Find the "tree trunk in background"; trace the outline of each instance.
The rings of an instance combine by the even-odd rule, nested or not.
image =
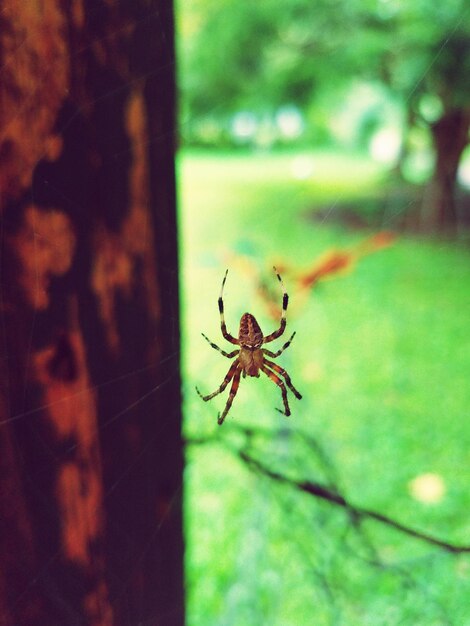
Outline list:
[[[423,206],[423,225],[425,229],[447,231],[455,228],[457,224],[457,213],[455,203],[455,189],[457,181],[457,175],[460,159],[464,149],[468,143],[468,137],[470,122],[470,110],[462,109],[452,109],[445,113],[431,128],[436,156],[436,161],[434,173],[424,195]]]
[[[174,49],[172,4],[164,0],[58,0],[18,2],[3,0],[0,4],[1,85],[0,90],[1,288],[0,493],[0,626],[54,626],[183,625],[182,455],[179,364],[178,290],[174,162]]]

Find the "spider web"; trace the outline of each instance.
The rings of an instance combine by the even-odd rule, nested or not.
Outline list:
[[[351,509],[349,517],[303,500],[300,495],[259,476],[241,475],[230,453],[249,452],[267,468],[300,479],[313,476],[346,494],[351,486],[341,472],[341,453],[333,432],[319,433],[316,416],[307,414],[303,405],[293,407],[293,419],[281,427],[266,416],[273,411],[277,396],[266,381],[242,381],[223,432],[213,435],[205,420],[210,415],[214,421],[226,402],[226,394],[201,407],[186,398],[186,427],[191,446],[188,453],[187,480],[187,502],[193,524],[189,529],[189,610],[194,624],[203,626],[212,616],[212,622],[234,626],[239,623],[308,624],[354,624],[364,620],[376,624],[458,624],[460,619],[454,607],[453,594],[445,584],[439,591],[434,585],[443,570],[455,581],[455,568],[466,567],[445,554],[404,542],[394,555],[394,538],[357,519]],[[244,251],[256,267],[270,268],[275,250],[257,245],[264,238],[258,232],[266,226],[267,219],[236,220],[225,214],[219,232],[225,234],[224,240],[233,240],[232,230],[238,229],[245,237],[239,257],[222,242],[214,244],[215,222],[221,223],[221,217],[189,216],[190,207],[198,205],[188,194],[182,219],[186,247],[184,270],[185,294],[192,313],[186,319],[187,379],[195,378],[203,394],[216,390],[229,365],[197,336],[200,330],[223,349],[230,349],[221,338],[216,301],[226,266],[231,267],[224,300],[228,331],[234,334],[241,315],[247,310],[256,315],[263,310],[252,283],[253,277],[244,265]],[[298,363],[301,340],[310,341],[308,324],[300,329],[288,311],[288,331],[297,330],[297,336],[283,362],[304,397],[316,394],[302,378]],[[394,226],[412,206],[413,199],[388,206],[376,227],[383,230]],[[354,582],[360,579],[359,586],[375,589],[380,583],[389,590],[386,598],[379,594],[367,606],[361,605]],[[341,191],[326,208],[319,226],[335,223],[346,194]],[[447,46],[447,38],[409,94],[410,99]],[[279,219],[278,228],[288,236],[291,216],[286,208],[286,216]],[[303,440],[296,421],[306,418],[311,439]],[[245,216],[243,195],[233,209]],[[206,530],[204,526],[208,518],[215,520],[216,527]],[[377,483],[377,476],[366,475],[363,482]],[[239,260],[236,278],[230,261]],[[211,546],[209,557],[199,545]],[[238,429],[240,423],[247,429],[242,437]],[[315,314],[326,315],[317,303]],[[293,305],[291,286],[285,281]],[[462,21],[463,16],[456,21],[454,31]],[[395,452],[390,450],[390,468]],[[201,295],[200,284],[208,286]],[[207,204],[213,200],[207,190]],[[295,205],[295,194],[288,199]],[[217,186],[216,173],[211,184]],[[188,395],[194,392],[188,384]],[[343,301],[338,306],[351,306]]]
[[[220,436],[214,450],[208,452],[206,446],[192,446],[188,455],[188,489],[193,490],[188,500],[187,518],[200,521],[208,506],[197,508],[197,500],[220,499],[213,509],[214,513],[226,509],[222,521],[235,531],[235,545],[226,547],[229,557],[224,573],[229,585],[213,580],[212,572],[224,546],[216,541],[208,544],[215,552],[204,559],[194,545],[190,546],[190,556],[197,564],[188,563],[188,568],[205,575],[209,580],[195,585],[192,574],[190,592],[190,617],[195,625],[204,623],[201,616],[208,609],[215,622],[222,614],[224,626],[234,626],[241,623],[264,623],[266,602],[281,610],[281,589],[284,576],[300,583],[303,576],[309,582],[299,593],[296,610],[303,601],[312,609],[317,601],[327,606],[328,624],[348,624],[342,597],[345,588],[336,577],[343,566],[352,577],[355,564],[361,563],[375,573],[387,568],[369,539],[366,530],[321,510],[313,516],[311,507],[302,503],[297,496],[267,482],[258,481],[254,483],[233,464],[229,451],[220,450]],[[396,595],[407,594],[409,602],[420,596],[420,606],[428,604],[427,624],[438,618],[442,624],[456,624],[441,604],[424,585],[423,571],[442,557],[432,554],[417,557],[417,564],[404,562],[391,566],[392,578],[397,586]],[[311,470],[337,483],[341,481],[331,453],[325,456],[322,448],[305,456],[291,457],[291,430],[276,432],[273,441],[256,448],[267,454],[273,463],[280,458],[291,468],[301,473],[306,468],[305,459],[310,458]],[[228,466],[228,470],[221,470],[221,477],[242,482],[254,500],[240,512],[230,495],[224,496],[227,485],[220,480],[217,493],[209,493],[203,483],[204,473],[193,468],[208,462],[209,455],[213,464],[218,462]],[[102,432],[111,427],[149,397],[170,383],[178,373],[170,367],[167,378],[147,389],[139,398],[115,413],[99,427]],[[289,532],[288,552],[281,555],[282,563],[291,560],[291,564],[282,566],[282,575],[273,567],[274,557],[270,554],[269,533],[273,523],[277,533]],[[207,327],[202,328],[213,340],[218,324],[216,307],[217,281],[224,268],[218,268],[212,284],[202,294],[204,309],[214,307]],[[98,383],[82,392],[103,390],[112,395],[114,386],[153,368],[153,364],[144,368],[132,369]],[[192,289],[187,281],[199,259],[192,257],[189,245],[183,256],[182,271],[184,293]],[[0,425],[37,417],[49,404],[15,412]],[[192,365],[183,357],[186,395],[194,394],[193,384],[200,376],[192,371]],[[206,425],[196,431],[192,426],[194,403],[185,399],[187,416],[191,421],[189,436],[201,435],[208,438],[213,430]],[[103,496],[105,500],[120,487],[120,483],[133,468],[131,463],[122,467],[122,474],[107,489]],[[153,531],[143,549],[133,557],[136,565],[144,558],[147,549],[160,531],[162,525],[155,521]],[[232,288],[230,304],[239,314],[244,310],[243,298],[233,298],[233,293],[246,294],[246,285],[242,289]],[[28,359],[31,358],[35,336],[38,332],[37,315],[33,315],[28,342]],[[239,417],[247,408],[244,424],[256,420],[259,403],[254,411],[246,401],[238,411]],[[219,380],[218,365],[209,365],[203,380],[205,385]],[[215,409],[201,404],[197,416],[198,422],[212,418]],[[209,606],[217,592],[226,600],[226,611],[221,611]],[[156,426],[154,436],[147,442],[132,463],[138,462],[161,433]],[[322,221],[328,221],[343,198],[339,194],[336,201],[330,204]],[[221,436],[235,446],[248,445],[225,430]],[[193,327],[186,312],[183,331],[188,344]],[[323,550],[308,551],[311,532]],[[158,361],[162,366],[180,355],[175,352]],[[120,581],[123,596],[132,576],[130,571],[128,579]],[[210,532],[216,533],[220,521],[210,520]],[[262,397],[264,403],[272,395],[267,383]],[[50,562],[45,562],[39,575],[46,578]],[[382,227],[388,226],[394,215],[383,216]],[[129,608],[128,625],[135,625],[134,617]],[[195,303],[188,295],[187,310]],[[28,393],[27,382],[24,378],[24,399]],[[233,311],[229,316],[233,327],[236,317]],[[39,583],[36,577],[30,581],[31,587]],[[74,198],[68,197],[67,202],[76,206]],[[213,591],[205,595],[204,584]],[[112,94],[110,90],[103,93],[103,99]],[[2,331],[5,335],[5,322],[2,315]],[[179,498],[179,491],[173,494],[174,501]],[[236,520],[229,518],[232,513],[238,516]],[[241,497],[234,485],[233,493]],[[221,221],[221,217],[214,215],[213,219]],[[158,141],[157,135],[148,141]],[[10,354],[1,357],[8,361]],[[2,223],[2,246],[4,240]],[[151,15],[142,19],[151,20]]]

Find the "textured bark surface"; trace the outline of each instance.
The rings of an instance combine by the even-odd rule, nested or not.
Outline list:
[[[128,625],[141,623],[168,626],[184,624],[181,494],[183,461],[181,435],[176,224],[174,173],[174,66],[172,9],[167,0],[61,0],[17,2],[0,0],[0,50],[2,73],[0,88],[1,291],[0,490],[0,626]]]
[[[425,193],[423,206],[424,222],[424,227],[433,230],[445,230],[454,229],[457,224],[457,215],[455,203],[455,190],[457,182],[457,173],[462,154],[469,141],[470,115],[470,109],[456,108],[446,112],[431,128],[436,155],[436,162],[433,176]]]

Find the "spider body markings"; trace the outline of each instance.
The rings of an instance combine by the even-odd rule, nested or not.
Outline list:
[[[224,315],[223,292],[227,276],[228,269],[224,277],[218,302],[222,336],[231,343],[239,347],[228,353],[215,344],[202,333],[204,337],[212,347],[228,358],[235,358],[228,371],[222,383],[216,391],[204,397],[196,387],[197,392],[204,401],[208,401],[225,390],[229,383],[232,382],[228,398],[223,412],[218,417],[218,425],[223,423],[238,390],[241,376],[259,377],[261,371],[280,388],[283,402],[284,410],[276,409],[287,416],[291,414],[287,396],[286,385],[299,400],[302,396],[292,384],[289,374],[281,367],[265,357],[276,358],[290,345],[295,335],[295,331],[290,338],[278,351],[273,352],[261,346],[276,339],[283,334],[286,326],[286,312],[288,304],[288,295],[285,290],[281,277],[275,269],[276,274],[283,290],[283,297],[282,310],[279,328],[265,337],[256,319],[251,313],[244,313],[241,318],[239,327],[238,340],[227,331]]]

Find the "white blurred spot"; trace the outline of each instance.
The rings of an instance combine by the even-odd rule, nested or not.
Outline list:
[[[460,166],[458,172],[458,180],[460,184],[470,190],[470,151],[466,150],[462,157]]]
[[[245,111],[236,113],[233,118],[231,127],[232,133],[237,139],[244,140],[252,138],[255,134],[258,127],[258,123],[256,117],[253,113]]]
[[[279,110],[276,116],[276,123],[282,137],[286,139],[296,139],[301,135],[304,129],[304,122],[302,114],[297,108],[293,106],[285,107]]]
[[[307,156],[296,156],[293,160],[291,164],[291,172],[293,177],[299,180],[305,180],[311,177],[314,171],[314,162],[312,158]]]
[[[369,145],[369,150],[372,157],[379,162],[387,164],[392,164],[398,157],[401,145],[401,138],[396,129],[384,128],[374,134]]]
[[[440,475],[433,473],[426,473],[418,476],[409,482],[409,491],[411,496],[418,501],[425,504],[438,504],[443,498],[446,491],[446,487],[444,481]]]

